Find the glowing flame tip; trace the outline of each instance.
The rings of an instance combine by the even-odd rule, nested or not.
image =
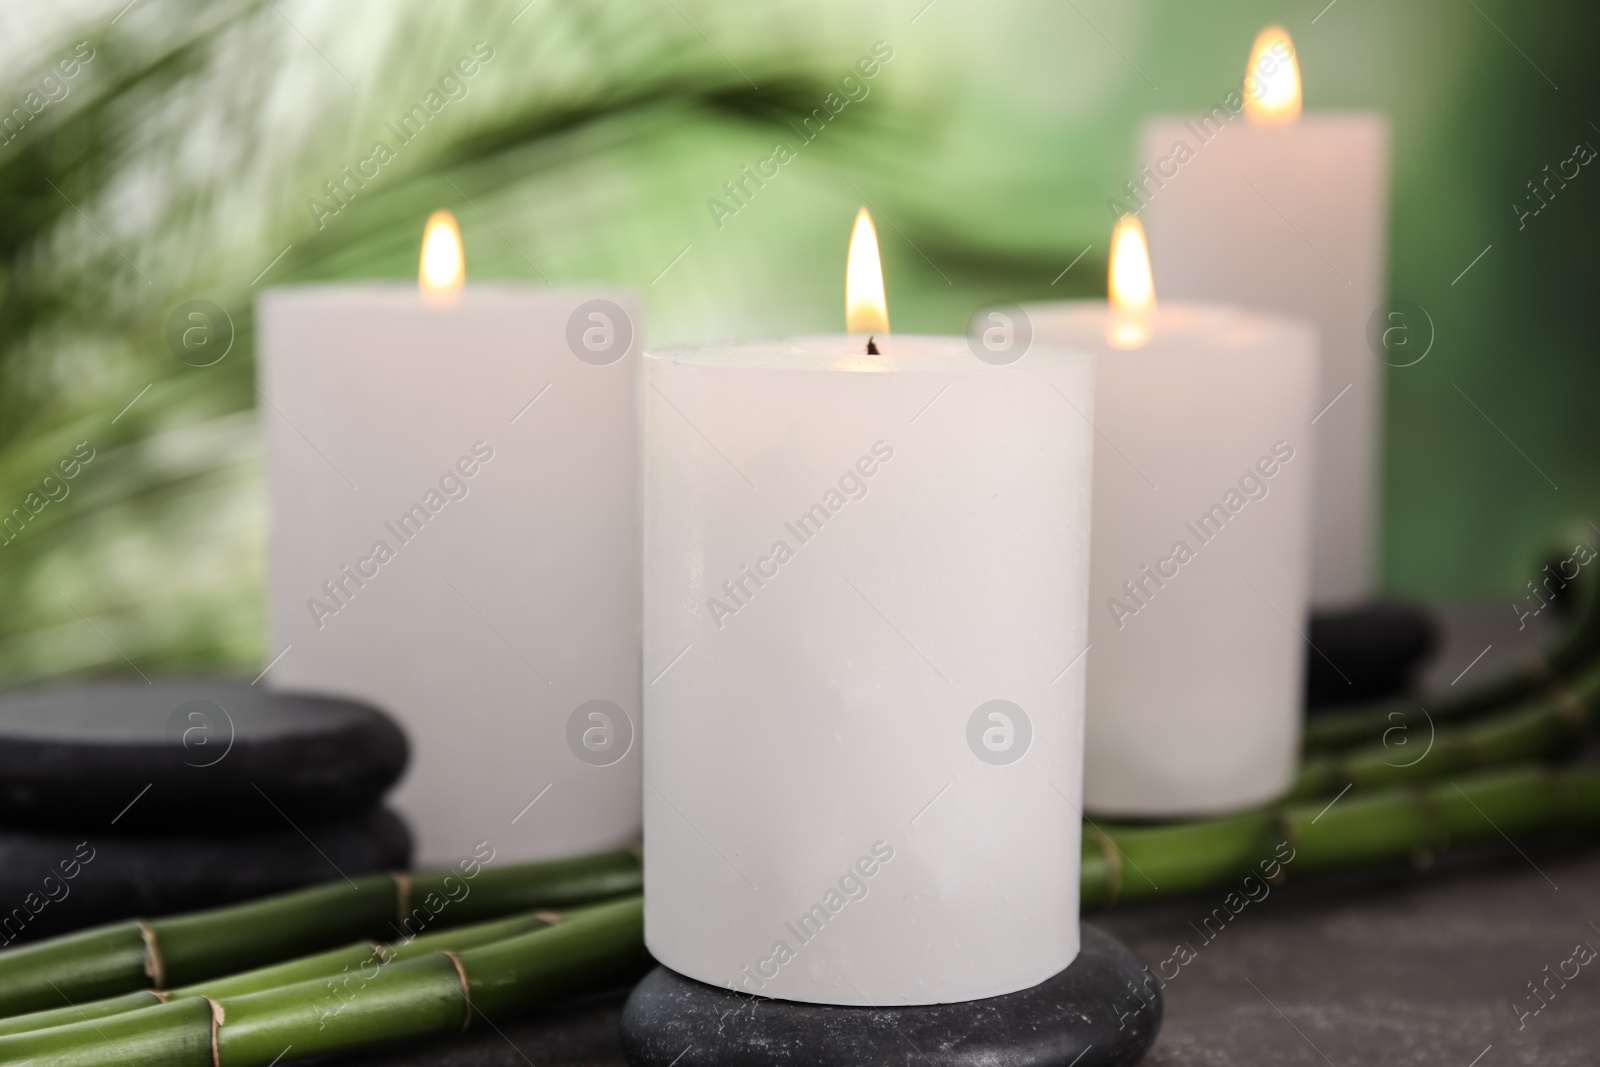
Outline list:
[[[419,287],[424,295],[434,299],[450,299],[461,289],[464,281],[464,258],[460,232],[454,216],[449,211],[439,210],[431,215],[426,225],[421,250],[419,268]]]
[[[1137,217],[1125,214],[1116,223],[1111,240],[1108,286],[1111,312],[1108,340],[1115,347],[1124,349],[1141,347],[1149,338],[1150,328],[1149,321],[1155,307],[1155,295],[1152,270],[1144,231]]]
[[[1302,109],[1302,90],[1300,73],[1294,47],[1287,31],[1280,26],[1272,25],[1262,30],[1257,36],[1251,51],[1244,82],[1244,111],[1252,122],[1263,124],[1287,124],[1297,121]]]
[[[846,327],[848,333],[881,336],[889,334],[889,326],[880,255],[875,229],[866,208],[858,209],[851,237],[846,269]]]

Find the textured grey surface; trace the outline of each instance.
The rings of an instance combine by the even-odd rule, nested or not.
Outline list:
[[[1520,618],[1516,607],[1527,603],[1510,599],[1453,604],[1439,610],[1441,647],[1421,673],[1419,684],[1424,693],[1431,696],[1447,694],[1493,678],[1497,673],[1515,667],[1540,647],[1547,646],[1558,637],[1567,620],[1553,608]]]
[[[1165,988],[1163,1028],[1144,1063],[1150,1067],[1429,1065],[1476,1067],[1593,1065],[1600,1062],[1600,957],[1585,965],[1568,964],[1580,942],[1600,951],[1600,840],[1492,841],[1446,854],[1437,866],[1424,872],[1401,867],[1292,881],[1251,905],[1209,942],[1197,929],[1227,891],[1148,903],[1090,916],[1156,968],[1182,943],[1192,946],[1195,956]],[[358,1061],[366,1065],[465,1067],[622,1067],[619,994],[384,1058]],[[1423,683],[1436,693],[1487,679],[1557,631],[1550,611],[1519,632],[1515,611],[1499,603],[1456,607],[1444,613],[1443,646]],[[696,1052],[688,1048],[676,1067],[699,1067]],[[1529,982],[1551,991],[1535,1001]]]
[[[1563,964],[1581,942],[1600,950],[1600,849],[1573,844],[1512,845],[1504,841],[1445,861],[1450,870],[1332,879],[1283,887],[1245,911],[1209,943],[1193,929],[1218,901],[1202,896],[1113,913],[1097,918],[1151,963],[1170,957],[1178,941],[1194,946],[1197,956],[1165,990],[1167,1019],[1146,1064],[1156,1067],[1238,1064],[1313,1065],[1435,1065],[1493,1067],[1510,1064],[1571,1065],[1600,1062],[1600,962]],[[1577,977],[1550,979],[1544,1008],[1519,1020],[1519,1013],[1539,1005],[1527,988],[1560,969]]]
[[[1580,941],[1599,949],[1600,848],[1576,844],[1499,843],[1447,858],[1427,873],[1405,869],[1287,884],[1244,911],[1209,944],[1194,928],[1220,901],[1223,891],[1093,916],[1153,966],[1170,957],[1180,940],[1194,946],[1195,957],[1164,990],[1165,1017],[1154,1047],[1143,1062],[1150,1067],[1429,1065],[1476,1067],[1593,1065],[1600,1060],[1600,958],[1582,967],[1564,986],[1552,978],[1547,1006],[1520,1022],[1512,1005],[1534,1006],[1526,984],[1561,968]],[[499,1021],[461,1037],[349,1061],[368,1067],[623,1067],[618,1033],[623,995],[619,993],[528,1019]],[[676,1067],[695,1067],[707,1061],[691,1046]]]

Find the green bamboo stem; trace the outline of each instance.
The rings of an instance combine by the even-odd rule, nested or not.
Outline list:
[[[1600,826],[1600,770],[1559,771],[1537,765],[1479,774],[1453,783],[1351,796],[1333,802],[1295,804],[1234,816],[1169,826],[1122,827],[1086,825],[1082,857],[1081,906],[1087,911],[1120,901],[1239,885],[1250,875],[1263,882],[1317,870],[1361,865],[1436,853],[1452,842],[1467,842],[1570,825]]]
[[[559,913],[545,911],[534,915],[520,915],[426,934],[385,944],[365,941],[279,963],[165,991],[148,990],[0,1019],[0,1036],[102,1018],[189,997],[208,996],[214,999],[265,990],[316,978],[324,978],[367,966],[374,960],[386,965],[427,952],[459,951],[545,927],[562,918]]]
[[[1297,800],[1339,791],[1349,784],[1364,790],[1435,780],[1451,775],[1548,757],[1562,752],[1589,731],[1600,716],[1600,669],[1594,669],[1544,696],[1517,704],[1507,711],[1454,726],[1438,724],[1415,714],[1391,727],[1392,739],[1362,748],[1308,756],[1286,800]]]
[[[391,937],[419,919],[445,928],[541,908],[560,908],[638,891],[642,882],[639,862],[632,852],[622,851],[555,861],[493,867],[463,860],[464,869],[406,875],[380,874],[333,882],[246,903],[162,918],[115,923],[0,952],[0,1017],[117,996],[139,990],[186,985],[316,952],[353,941]]]
[[[1430,704],[1427,710],[1436,722],[1466,720],[1536,698],[1543,691],[1600,661],[1600,578],[1586,572],[1574,581],[1577,604],[1574,617],[1554,647],[1491,680]],[[1378,739],[1397,722],[1414,720],[1417,703],[1406,698],[1316,713],[1308,718],[1304,742],[1306,753],[1317,753],[1355,746]]]
[[[576,911],[558,925],[456,953],[434,951],[335,982],[321,978],[263,991],[213,999],[188,998],[95,1021],[0,1037],[0,1062],[17,1067],[118,1067],[125,1063],[159,1063],[166,1067],[268,1067],[292,1047],[295,1058],[339,1053],[380,1044],[458,1032],[479,1017],[492,1019],[629,978],[645,964],[642,898],[636,896]]]
[[[0,1037],[0,1062],[25,1067],[114,1067],[125,1062],[156,1062],[181,1067],[266,1067],[292,1048],[296,1058],[349,1052],[354,1049],[458,1031],[478,1017],[512,1014],[628,977],[646,960],[642,942],[642,900],[636,897],[575,911],[560,925],[455,953],[430,952],[339,980],[316,979],[262,991],[212,998],[193,997],[97,1020]],[[1498,771],[1428,788],[1396,790],[1171,826],[1087,828],[1080,899],[1087,910],[1116,901],[1239,884],[1244,893],[1292,874],[1432,854],[1454,843],[1543,830],[1559,825],[1600,826],[1600,770],[1559,771],[1537,766]]]

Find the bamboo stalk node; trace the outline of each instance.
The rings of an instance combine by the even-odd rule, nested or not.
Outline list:
[[[1104,906],[1108,909],[1114,906],[1120,895],[1123,883],[1122,860],[1121,854],[1114,841],[1096,826],[1085,821],[1084,832],[1096,845],[1105,861],[1107,869],[1107,894]]]
[[[440,954],[448,958],[453,965],[457,974],[464,1005],[464,1012],[461,1030],[463,1033],[469,1028],[472,1015],[472,1010],[469,981],[462,961],[454,951],[448,950],[441,950]]]
[[[220,1067],[220,1058],[218,1032],[220,1027],[225,1021],[225,1010],[219,1002],[208,996],[203,998],[208,1004],[210,1011],[210,1042],[212,1061],[212,1067]]]
[[[559,912],[547,910],[539,910],[534,912],[535,917],[552,926],[558,925],[565,920],[565,915]]]
[[[1298,848],[1300,843],[1297,822],[1286,811],[1279,814],[1279,829],[1285,842],[1294,848]]]
[[[412,878],[408,872],[394,870],[391,874],[396,890],[396,897],[397,919],[401,930],[406,936],[411,936],[410,921]]]
[[[165,968],[155,929],[147,920],[141,918],[134,920],[145,948],[144,972],[149,978],[154,988],[161,989],[165,987]]]

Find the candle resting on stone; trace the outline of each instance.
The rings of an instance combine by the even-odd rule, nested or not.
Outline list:
[[[451,248],[429,241],[423,267],[446,272],[426,293],[403,283],[319,285],[271,291],[260,299],[262,412],[270,493],[269,657],[276,657],[263,684],[370,699],[399,718],[411,741],[412,763],[394,798],[416,837],[419,864],[451,864],[486,841],[504,858],[546,858],[624,844],[639,832],[639,604],[637,435],[637,308],[631,295],[608,290],[509,285],[460,287],[459,245],[451,284]]]
[[[645,355],[645,817],[646,943],[660,963],[698,981],[779,999],[856,1006],[959,1002],[1027,989],[1062,971],[1077,954],[1083,670],[1071,662],[1084,645],[1092,429],[1071,410],[1093,411],[1093,357],[1036,345],[1014,363],[987,363],[962,339],[873,334],[878,355],[866,355],[867,334],[680,348]]]

